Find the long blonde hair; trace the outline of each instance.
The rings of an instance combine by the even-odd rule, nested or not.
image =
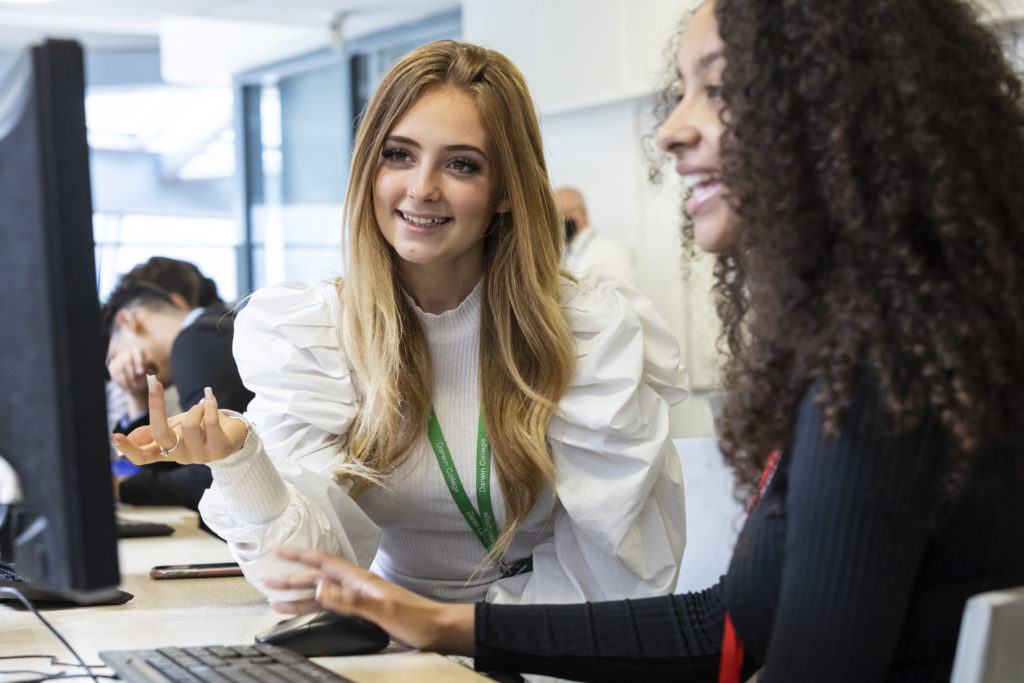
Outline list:
[[[492,141],[510,211],[496,216],[485,237],[485,270],[480,328],[479,378],[483,417],[493,446],[494,466],[506,504],[507,523],[491,552],[496,557],[504,551],[546,484],[554,484],[554,469],[545,437],[546,427],[568,385],[575,365],[575,342],[560,306],[562,227],[550,189],[538,120],[523,75],[504,55],[475,45],[443,39],[423,46],[404,56],[385,76],[366,109],[356,137],[346,207],[346,238],[350,252],[346,278],[337,285],[343,309],[344,344],[359,383],[362,403],[349,436],[349,461],[336,472],[338,479],[356,478],[358,491],[371,481],[380,482],[400,464],[414,443],[424,436],[432,400],[433,373],[424,333],[402,293],[393,251],[381,234],[374,215],[373,186],[384,141],[398,121],[426,90],[446,85],[460,88],[472,97]]]

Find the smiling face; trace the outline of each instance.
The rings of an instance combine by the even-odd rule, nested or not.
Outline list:
[[[381,151],[373,187],[374,213],[381,233],[397,254],[399,272],[406,281],[419,280],[424,273],[442,274],[446,279],[474,283],[483,275],[484,236],[495,214],[508,211],[508,201],[502,197],[501,175],[490,140],[473,99],[463,90],[450,86],[441,86],[427,91],[411,106],[386,137]]]
[[[656,139],[658,147],[676,157],[676,171],[682,176],[687,192],[685,211],[693,219],[695,243],[703,250],[715,253],[726,252],[735,245],[739,229],[738,220],[726,201],[726,189],[720,177],[720,140],[725,128],[722,118],[721,76],[725,66],[724,45],[719,35],[712,2],[707,2],[695,12],[681,40],[677,58],[678,88],[676,106],[657,132]]]

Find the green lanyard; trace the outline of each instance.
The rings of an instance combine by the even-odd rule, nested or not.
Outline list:
[[[497,540],[499,533],[492,507],[489,487],[491,451],[483,414],[479,417],[476,455],[477,465],[476,489],[479,512],[473,506],[456,470],[435,413],[432,407],[428,423],[428,436],[442,474],[454,501],[471,529],[484,547],[489,552]],[[527,557],[508,566],[499,558],[497,563],[506,577],[532,570],[532,557]]]

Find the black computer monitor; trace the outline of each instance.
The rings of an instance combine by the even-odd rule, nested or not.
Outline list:
[[[10,466],[0,471],[0,492],[20,488],[20,502],[0,501],[0,560],[37,588],[83,604],[111,601],[119,583],[112,482],[107,438],[103,362],[93,238],[88,153],[84,109],[83,49],[75,42],[51,40],[25,50],[0,82],[0,457]]]

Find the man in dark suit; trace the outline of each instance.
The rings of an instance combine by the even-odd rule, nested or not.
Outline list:
[[[244,411],[254,395],[242,384],[232,353],[234,314],[219,300],[190,310],[164,289],[141,280],[125,279],[116,288],[103,308],[103,329],[109,333],[107,365],[111,378],[127,395],[131,419],[122,421],[117,431],[125,433],[148,423],[147,375],[153,375],[166,386],[176,386],[182,409],[187,409],[203,398],[205,387],[210,386],[221,407]],[[142,467],[140,472],[120,481],[117,494],[122,502],[153,505],[176,504],[196,509],[200,498],[212,480],[208,467],[200,465],[181,466],[174,463],[156,463]]]

